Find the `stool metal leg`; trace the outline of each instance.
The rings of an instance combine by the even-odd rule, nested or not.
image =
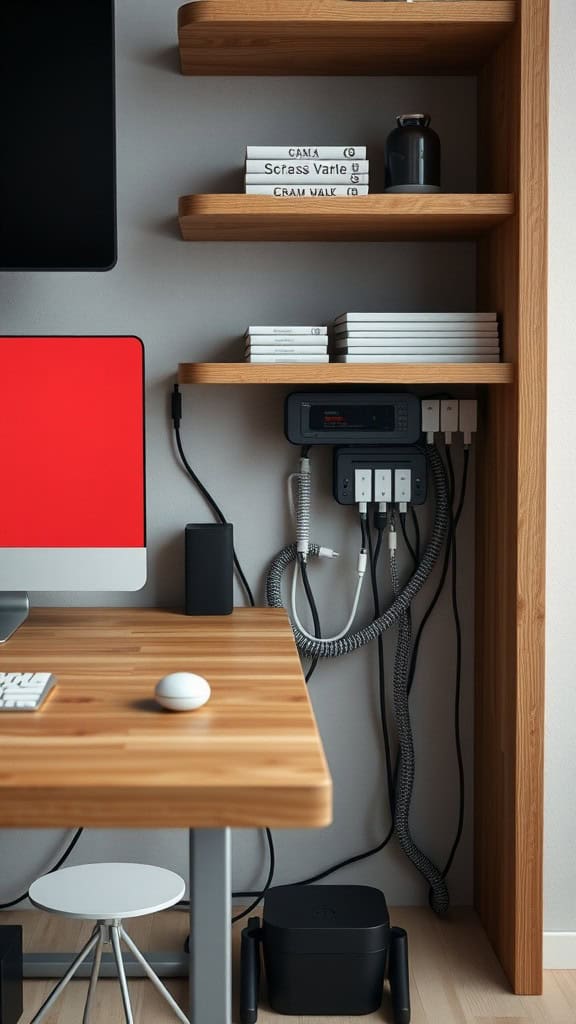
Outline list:
[[[182,1024],[190,1024],[189,1019],[184,1013],[171,994],[158,977],[136,945],[120,924],[119,930],[120,936],[126,945],[140,963],[149,979],[170,1006]]]
[[[98,940],[94,954],[92,969],[87,997],[83,1017],[83,1024],[89,1024],[92,1006],[99,974],[104,942],[106,935],[106,926],[103,924],[99,924],[99,933]]]
[[[70,966],[66,973],[36,1014],[30,1024],[38,1024],[46,1015],[76,972],[78,968],[88,956],[94,947],[98,944],[99,938],[99,929],[97,926],[94,930],[90,938]]]
[[[119,925],[116,923],[110,926],[110,933],[113,950],[117,968],[119,981],[121,989],[126,1024],[134,1024],[128,988],[120,944],[119,933]]]

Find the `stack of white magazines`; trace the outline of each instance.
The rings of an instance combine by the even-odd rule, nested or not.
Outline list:
[[[290,146],[286,147],[248,146],[246,153],[245,189],[247,194],[260,194],[282,198],[317,197],[354,197],[367,195],[369,190],[369,162],[366,158],[366,147],[356,146]]]
[[[247,362],[256,363],[325,363],[329,362],[328,347],[328,335],[326,326],[250,326],[245,337],[245,358]]]
[[[332,360],[341,363],[445,362],[474,363],[500,362],[499,324],[496,313],[411,313],[388,312],[384,313],[345,313],[336,318],[332,325]]]

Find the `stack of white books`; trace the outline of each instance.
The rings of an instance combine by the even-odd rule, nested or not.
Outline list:
[[[246,151],[245,190],[247,194],[260,194],[282,198],[317,197],[354,197],[367,195],[369,190],[369,162],[366,157],[366,147],[356,146],[292,146],[286,147],[248,146]]]
[[[253,363],[325,363],[329,362],[328,347],[328,334],[326,326],[291,326],[250,326],[245,336],[245,361]]]
[[[484,363],[500,361],[499,325],[496,313],[409,313],[388,312],[384,313],[345,313],[336,318],[332,325],[332,360],[339,363],[434,362]]]

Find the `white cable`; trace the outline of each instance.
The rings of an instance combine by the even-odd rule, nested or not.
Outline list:
[[[291,610],[293,621],[297,627],[307,639],[314,640],[320,643],[328,643],[335,642],[343,638],[350,632],[357,614],[366,569],[367,561],[367,557],[366,552],[361,552],[359,557],[358,568],[358,578],[355,591],[352,609],[347,623],[343,630],[337,635],[330,638],[317,638],[307,632],[301,623],[298,614],[296,604],[296,596],[299,567],[298,561],[295,562],[292,582],[291,595]]]
[[[299,477],[299,474],[295,473],[291,473],[288,477],[287,482],[288,503],[291,520],[296,524],[296,511],[294,499],[293,485],[293,481]]]

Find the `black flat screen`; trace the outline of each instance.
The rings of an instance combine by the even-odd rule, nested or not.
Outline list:
[[[0,0],[0,270],[104,270],[112,268],[116,259],[114,27],[114,0]]]

